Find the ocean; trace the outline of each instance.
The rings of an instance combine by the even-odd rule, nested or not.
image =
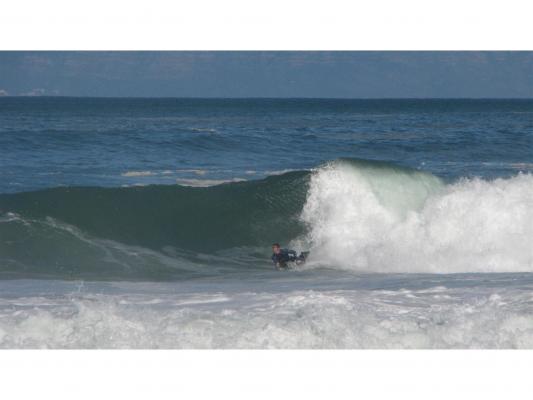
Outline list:
[[[0,348],[533,348],[533,100],[174,99],[31,97],[0,97]],[[311,251],[306,263],[285,271],[276,271],[270,259],[273,241],[298,251]]]

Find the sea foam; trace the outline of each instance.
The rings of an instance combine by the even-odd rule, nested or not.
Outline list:
[[[334,163],[319,169],[312,175],[307,199],[301,217],[310,230],[306,238],[312,248],[312,263],[367,272],[420,272],[443,273],[476,272],[518,272],[533,271],[533,178],[531,174],[519,174],[511,178],[490,180],[462,179],[450,185],[427,173],[384,165],[360,164],[345,161]]]
[[[18,290],[13,295],[0,297],[0,348],[293,348],[533,348],[533,319],[530,312],[531,292],[518,287],[498,288],[486,286],[480,278],[479,285],[462,288],[445,288],[452,282],[447,278],[433,286],[415,289],[397,287],[375,290],[301,290],[293,285],[293,290],[280,292],[260,290],[182,293],[183,287],[175,284],[157,287],[138,284],[109,292],[101,284],[70,294],[59,294],[57,288],[47,295],[47,285],[40,284],[36,293],[27,293],[30,283],[4,282],[2,288],[9,291]]]

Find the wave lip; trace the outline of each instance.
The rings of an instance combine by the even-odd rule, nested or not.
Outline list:
[[[404,272],[449,273],[472,272],[533,272],[533,175],[521,174],[511,178],[489,181],[478,179],[464,179],[448,185],[428,173],[387,165],[353,161],[339,161],[317,170],[311,178],[308,196],[301,217],[309,229],[306,240],[311,244],[314,262],[318,264],[364,272]]]

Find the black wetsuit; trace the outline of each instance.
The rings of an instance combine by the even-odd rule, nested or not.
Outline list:
[[[287,262],[293,262],[304,261],[305,257],[303,253],[298,257],[297,254],[294,250],[281,249],[279,254],[273,253],[272,256],[272,260],[275,266],[279,268],[287,268]]]

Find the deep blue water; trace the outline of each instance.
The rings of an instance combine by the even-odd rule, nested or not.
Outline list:
[[[281,171],[313,168],[326,161],[346,157],[385,161],[430,172],[447,179],[476,176],[487,177],[508,176],[533,170],[533,100],[419,100],[221,99],[104,99],[82,98],[0,98],[0,193],[19,192],[59,186],[115,186],[162,183],[211,184],[221,180],[256,179]]]

